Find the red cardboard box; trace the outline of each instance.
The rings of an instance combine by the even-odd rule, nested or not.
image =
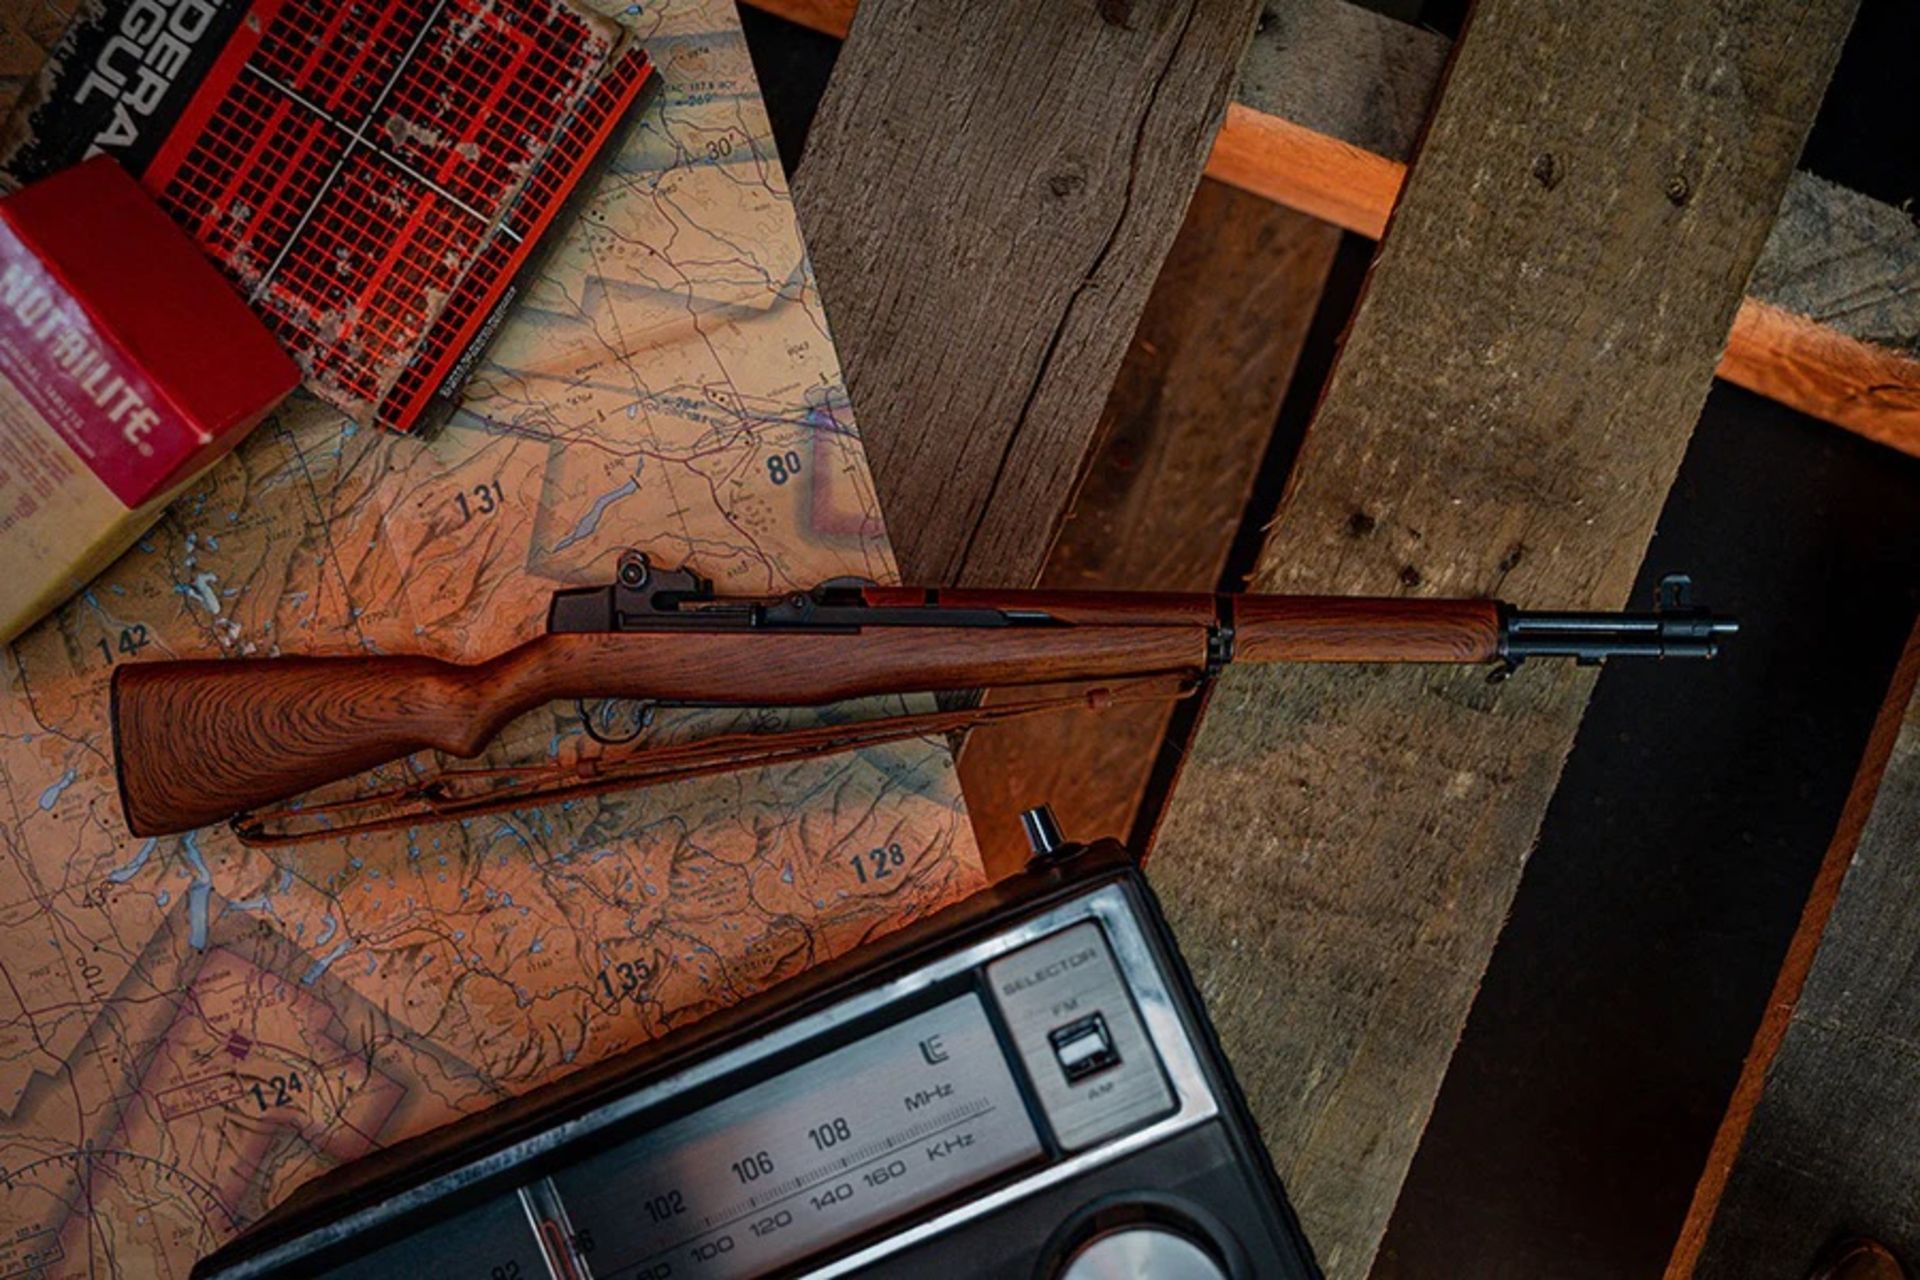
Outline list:
[[[173,495],[229,450],[299,382],[299,370],[191,241],[116,162],[103,155],[0,199],[0,553],[9,569],[0,579],[0,641],[9,640],[103,569],[150,525]]]
[[[596,185],[589,179],[656,77],[646,55],[603,6],[560,0],[88,0],[78,11],[0,139],[0,182],[18,186],[100,153],[117,158],[220,269],[304,370],[307,390],[362,423],[426,431],[454,412],[463,386],[513,302],[532,286],[566,204]]]

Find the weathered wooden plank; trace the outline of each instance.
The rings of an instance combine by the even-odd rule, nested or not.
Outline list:
[[[1920,356],[1920,295],[1913,286],[1920,269],[1920,230],[1905,215],[1803,172],[1794,176],[1783,211],[1754,274],[1751,293],[1738,312],[1716,372],[1727,381],[1902,451],[1920,455]],[[1381,234],[1405,176],[1405,164],[1235,102],[1208,162],[1209,176],[1371,238]],[[1862,224],[1876,235],[1826,272],[1821,265],[1830,225]]]
[[[1920,631],[1916,629],[1898,667],[1829,851],[1821,867],[1711,1152],[1667,1273],[1669,1278],[1809,1274],[1817,1253],[1840,1237],[1859,1234],[1877,1239],[1912,1261],[1920,1252],[1920,992],[1911,979],[1920,962],[1920,863],[1913,857],[1920,831]]]
[[[1850,337],[1905,356],[1920,354],[1920,228],[1911,214],[1810,174],[1800,172],[1791,183],[1749,287],[1749,295]]]
[[[1207,176],[1376,238],[1396,198],[1404,164],[1445,63],[1445,38],[1341,0],[1292,0],[1269,10],[1248,52],[1238,92],[1208,157]],[[1908,453],[1920,454],[1920,369],[1912,311],[1920,299],[1910,286],[1920,270],[1920,231],[1904,213],[1803,174],[1796,181],[1756,279],[1754,301],[1771,305],[1778,314],[1748,307],[1737,317],[1719,375],[1738,385]],[[854,0],[749,0],[819,30],[843,33],[854,12]],[[1843,261],[1825,262],[1829,235],[1847,236],[1865,230],[1871,238]]]
[[[1492,594],[1574,608],[1622,606],[1852,14],[1852,0],[1711,6],[1482,0],[1474,14],[1330,382],[1256,579],[1267,590]],[[1164,825],[1154,876],[1310,1235],[1332,1276],[1363,1274],[1376,1248],[1590,691],[1591,673],[1547,664],[1496,687],[1472,671],[1229,669],[1202,724]]]
[[[1320,215],[1350,230],[1378,237],[1405,170],[1381,163],[1407,160],[1440,82],[1449,44],[1446,38],[1341,0],[1294,0],[1269,11],[1248,51],[1230,120],[1209,163],[1209,175]],[[1909,213],[1807,173],[1795,174],[1748,287],[1751,298],[1897,356],[1920,354],[1920,228]]]
[[[1408,159],[1430,110],[1452,43],[1442,34],[1422,29],[1345,0],[1285,0],[1266,9],[1242,66],[1235,102],[1260,115],[1281,120],[1386,159]]]
[[[1795,312],[1749,297],[1742,303],[1729,344],[1716,371],[1729,382],[1906,453],[1920,455],[1920,359],[1852,337]]]
[[[1222,184],[1203,181],[1153,290],[1104,411],[1101,441],[1075,505],[1047,563],[1042,584],[1054,588],[1212,590],[1219,580],[1338,243],[1336,228]],[[1018,867],[1028,852],[1015,816],[1035,803],[1050,802],[1066,830],[1080,837],[1128,834],[1171,713],[1166,705],[1133,704],[1006,724],[972,732],[959,758],[963,781],[988,869]]]
[[[1795,175],[1749,287],[1749,302],[1736,317],[1718,373],[1728,381],[1905,452],[1920,454],[1920,242],[1920,229],[1906,213],[1805,173]],[[1254,40],[1234,103],[1208,163],[1207,174],[1369,236],[1380,235],[1446,58],[1445,38],[1335,0],[1308,0],[1279,7]]]
[[[1254,23],[1259,0],[1087,0],[1036,7],[1018,0],[868,0],[842,51],[795,184],[795,195],[904,574],[920,581],[1024,584],[1036,580],[1088,453],[1108,391],[1196,184]]]

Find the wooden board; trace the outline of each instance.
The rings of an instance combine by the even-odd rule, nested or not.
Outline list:
[[[1716,371],[1730,382],[1905,452],[1920,454],[1920,229],[1908,214],[1803,172],[1794,176]],[[1420,122],[1437,87],[1448,49],[1445,38],[1338,0],[1300,0],[1277,9],[1250,47],[1241,85],[1208,163],[1207,174],[1363,234],[1378,237],[1397,194]]]
[[[1920,457],[1920,359],[1849,336],[1826,324],[1750,296],[1742,304],[1731,339],[1717,369],[1719,376],[1736,385],[1900,451]]]
[[[1330,134],[1320,132],[1236,102],[1229,107],[1226,123],[1209,157],[1208,176],[1370,238],[1379,239],[1407,174],[1405,161],[1384,156]]]
[[[1920,293],[1920,229],[1905,214],[1805,173],[1797,173],[1715,372],[1736,385],[1909,454],[1920,455]],[[1208,162],[1209,176],[1371,238],[1381,235],[1406,174],[1406,164],[1343,140],[1235,102]]]
[[[1790,185],[1749,287],[1751,296],[1832,329],[1835,333],[1905,355],[1920,355],[1920,227],[1911,211],[1898,209],[1808,173],[1798,173]]]
[[[1088,0],[1035,6],[1023,0],[867,0],[842,51],[796,179],[796,197],[903,572],[911,580],[1021,586],[1035,581],[1067,508],[1120,362],[1197,182],[1256,18],[1257,0]]]
[[[1920,1035],[1920,992],[1911,977],[1920,964],[1920,863],[1913,857],[1920,829],[1920,634],[1917,628],[1895,673],[1890,691],[1714,1145],[1667,1273],[1669,1278],[1808,1274],[1818,1253],[1838,1239],[1857,1234],[1881,1240],[1912,1263],[1920,1252]]]
[[[1410,156],[1435,99],[1451,45],[1446,36],[1398,20],[1347,0],[1289,0],[1269,7],[1248,50],[1234,99],[1251,112],[1290,123],[1384,158],[1403,161]]]
[[[1218,583],[1333,257],[1340,233],[1325,223],[1218,183],[1203,181],[1158,278],[1106,405],[1099,446],[1072,512],[1047,563],[1041,584],[1052,588],[1212,590]],[[1128,834],[1171,713],[1167,705],[1133,704],[994,726],[971,733],[961,756],[961,775],[989,871],[1018,867],[1027,853],[1016,815],[1036,803],[1051,802],[1064,829],[1078,838]]]
[[[775,13],[787,20],[814,31],[843,40],[849,35],[856,8],[854,0],[767,0],[763,3],[748,0],[754,7]]]
[[[1207,176],[1376,238],[1395,199],[1409,152],[1446,60],[1446,38],[1342,0],[1294,0],[1267,8],[1243,66],[1241,83],[1207,160]],[[1737,317],[1718,374],[1737,385],[1909,453],[1920,454],[1920,360],[1911,341],[1920,330],[1902,320],[1920,297],[1909,288],[1920,267],[1920,232],[1904,212],[1801,174],[1764,259],[1790,269],[1811,264],[1813,291],[1777,289],[1782,276],[1763,267],[1755,276],[1756,295]],[[749,0],[819,31],[843,35],[855,14],[854,0]],[[1872,240],[1865,254],[1849,233],[1860,230],[1863,207]],[[1799,196],[1831,188],[1811,210],[1796,208]],[[1846,250],[1831,252],[1834,230],[1849,238]]]
[[[1257,577],[1264,590],[1502,596],[1542,607],[1617,608],[1625,599],[1852,14],[1851,0],[1727,10],[1647,1],[1600,7],[1532,0],[1481,0],[1472,20],[1320,408]],[[1169,810],[1154,875],[1280,1168],[1330,1276],[1364,1274],[1376,1248],[1591,689],[1591,673],[1549,663],[1495,687],[1479,671],[1230,668],[1205,717]]]
[[[1804,172],[1792,182],[1756,271],[1720,373],[1730,381],[1910,453],[1920,453],[1920,228],[1910,214]]]

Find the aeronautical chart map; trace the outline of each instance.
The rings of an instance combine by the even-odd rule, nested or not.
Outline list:
[[[223,829],[151,841],[127,835],[113,790],[106,693],[113,665],[165,657],[414,651],[476,660],[535,634],[554,588],[607,582],[624,546],[697,569],[731,594],[779,591],[846,574],[889,580],[893,562],[731,0],[647,0],[620,11],[661,67],[663,84],[480,372],[463,411],[429,441],[358,429],[305,401],[262,429],[84,595],[19,641],[5,660],[0,733],[0,1277],[176,1276],[314,1175],[678,1026],[974,889],[982,877],[947,751],[924,741],[770,771],[267,852],[242,847]],[[495,753],[521,762],[582,751],[579,712],[558,705],[519,721]],[[741,728],[757,716],[676,712],[663,733]],[[854,861],[883,849],[889,875],[860,877]]]

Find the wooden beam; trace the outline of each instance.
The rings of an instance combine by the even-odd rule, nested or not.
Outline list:
[[[1074,509],[1049,557],[1041,584],[1051,588],[1213,590],[1219,582],[1338,244],[1339,232],[1325,223],[1217,182],[1202,182],[1153,290],[1104,411],[1100,442]],[[960,755],[960,772],[989,874],[1017,868],[1028,854],[1016,815],[1037,803],[1051,803],[1065,830],[1078,837],[1128,834],[1171,715],[1165,704],[1132,704],[1010,723],[971,732]]]
[[[1224,127],[1216,139],[1207,164],[1208,177],[1326,221],[1335,227],[1379,239],[1405,180],[1407,165],[1335,137],[1235,103],[1229,106]]]
[[[808,29],[843,40],[849,36],[856,9],[856,0],[744,0],[744,2]]]
[[[1480,0],[1474,12],[1331,378],[1255,580],[1261,590],[1492,595],[1574,609],[1623,606],[1850,20],[1853,0],[1750,6]],[[1368,1270],[1578,725],[1593,676],[1570,665],[1541,664],[1496,687],[1475,672],[1230,667],[1220,682],[1172,799],[1153,866],[1156,882],[1261,1126],[1330,1276],[1358,1276]]]
[[[1125,349],[1193,193],[1252,29],[1260,0],[1126,0],[1035,6],[1025,0],[867,0],[840,56],[794,185],[798,207],[903,573],[911,580],[1009,585],[1035,582],[1069,503]]]
[[[1795,174],[1788,201],[1815,199],[1819,213],[1798,228],[1781,221],[1755,274],[1755,290],[1737,314],[1716,373],[1729,382],[1909,454],[1920,455],[1920,360],[1911,352],[1920,335],[1920,317],[1910,310],[1920,298],[1912,279],[1920,269],[1920,229],[1898,212],[1806,174]],[[1208,175],[1371,238],[1380,237],[1406,174],[1406,165],[1235,103],[1209,159]],[[1810,228],[1863,204],[1899,219],[1883,242],[1886,271],[1854,273],[1862,295],[1880,302],[1866,313],[1879,321],[1899,316],[1905,330],[1884,324],[1873,336],[1848,330],[1863,323],[1850,304],[1831,293],[1816,315],[1767,299],[1774,297],[1811,298],[1790,292],[1786,283],[1823,277],[1786,275],[1787,264],[1818,256],[1828,242]],[[1836,269],[1827,279],[1836,283],[1846,274]]]
[[[1904,452],[1920,455],[1920,293],[1920,230],[1905,213],[1806,175],[1798,176],[1753,281],[1752,303],[1737,315],[1718,374],[1730,382]],[[1207,161],[1207,176],[1377,239],[1397,196],[1408,158],[1446,59],[1446,39],[1341,0],[1295,0],[1272,9],[1248,52],[1237,94]],[[854,12],[853,0],[750,0],[820,31],[844,31]],[[1845,252],[1833,252],[1831,236],[1850,233]]]
[[[1810,1274],[1818,1251],[1843,1235],[1871,1235],[1913,1262],[1920,1254],[1920,1142],[1920,996],[1911,979],[1920,964],[1920,863],[1913,857],[1920,833],[1920,640],[1917,628],[1898,666],[1832,843],[1819,871],[1703,1173],[1667,1272],[1668,1278]]]
[[[1896,209],[1809,174],[1800,172],[1791,183],[1754,276],[1720,372],[1725,379],[1909,453],[1920,452],[1920,228],[1906,210]]]
[[[1904,212],[1801,173],[1790,187],[1716,372],[1730,382],[1908,453],[1920,452],[1920,230]],[[1250,48],[1237,98],[1209,159],[1208,174],[1377,239],[1395,200],[1418,130],[1445,63],[1446,39],[1339,0],[1305,0],[1277,8]]]
[[[1831,326],[1755,298],[1744,299],[1731,338],[1716,372],[1729,382],[1909,454],[1920,455],[1920,360],[1849,336]]]
[[[1920,455],[1920,229],[1907,214],[1803,172],[1790,185],[1716,372],[1725,380],[1908,453]],[[1281,9],[1287,21],[1262,29],[1249,53],[1246,76],[1209,160],[1208,175],[1377,239],[1398,195],[1417,127],[1410,104],[1429,97],[1444,62],[1444,39],[1334,0]],[[1318,32],[1342,32],[1363,51],[1355,62],[1392,78],[1393,96],[1367,98],[1352,86],[1368,79],[1352,70],[1315,78],[1306,69],[1333,63],[1339,50]]]

